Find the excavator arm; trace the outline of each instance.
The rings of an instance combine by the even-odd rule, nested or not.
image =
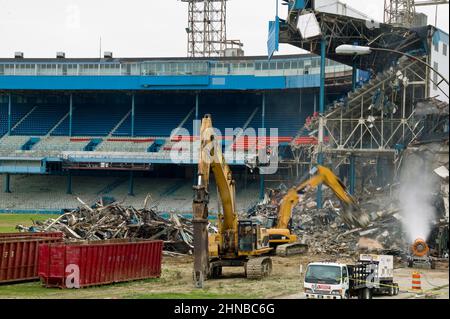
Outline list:
[[[212,171],[217,185],[222,205],[223,213],[219,216],[220,220],[219,233],[223,234],[221,246],[225,250],[231,251],[235,248],[236,238],[236,227],[237,215],[235,207],[235,185],[230,168],[226,163],[222,152],[221,145],[215,140],[215,136],[210,115],[206,115],[202,120],[200,131],[200,142],[197,185],[194,186],[193,217],[194,233],[194,281],[197,287],[202,287],[203,283],[207,276],[209,270],[208,251],[208,234],[207,229],[208,221],[209,185],[210,171]]]
[[[297,186],[290,189],[281,202],[278,216],[277,229],[287,229],[292,215],[293,208],[299,203],[299,195],[305,192],[309,188],[315,188],[321,184],[325,184],[329,187],[342,203],[343,211],[341,217],[345,223],[352,227],[366,227],[370,222],[368,215],[361,210],[357,202],[351,194],[347,190],[345,186],[331,170],[323,166],[318,165],[312,169],[308,178]]]
[[[223,211],[223,219],[221,224],[223,233],[234,229],[237,216],[235,198],[235,181],[233,180],[232,173],[228,165],[225,161],[220,143],[215,140],[215,136],[210,114],[203,118],[200,132],[201,140],[201,145],[199,157],[198,172],[198,176],[199,186],[201,186],[208,190],[210,173],[212,171],[218,189]]]

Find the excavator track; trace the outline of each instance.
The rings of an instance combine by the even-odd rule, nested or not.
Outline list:
[[[246,275],[248,279],[260,279],[264,277],[266,277],[270,275],[272,271],[272,261],[270,257],[259,257],[255,258],[250,258],[246,265]]]
[[[304,254],[308,251],[308,246],[307,244],[299,243],[290,243],[292,244],[288,244],[278,245],[276,248],[276,255],[281,257],[285,257]]]

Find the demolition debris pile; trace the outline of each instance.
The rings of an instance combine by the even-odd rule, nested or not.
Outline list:
[[[156,240],[163,240],[165,254],[170,255],[187,254],[191,254],[193,249],[193,237],[192,224],[190,220],[178,215],[172,214],[167,220],[151,209],[144,208],[140,210],[130,207],[124,207],[116,203],[103,206],[101,202],[96,203],[92,208],[80,200],[82,204],[78,209],[64,214],[56,219],[49,219],[45,221],[34,221],[33,226],[29,227],[18,225],[16,228],[21,231],[49,232],[54,231],[58,231],[63,232],[66,240],[103,240],[133,238]]]
[[[302,241],[309,245],[309,252],[313,254],[327,254],[337,256],[353,256],[361,252],[400,253],[405,245],[402,234],[400,210],[394,201],[388,199],[383,189],[374,190],[373,193],[367,194],[367,198],[361,201],[363,210],[369,214],[371,220],[369,226],[365,229],[349,227],[340,216],[342,210],[339,202],[332,193],[330,189],[324,188],[325,206],[321,209],[317,209],[316,193],[312,191],[301,195],[300,204],[295,207],[292,218],[292,227]],[[276,195],[271,198],[270,203],[258,205],[250,211],[250,215],[264,224],[268,218],[277,218],[278,206],[284,191],[275,191]]]

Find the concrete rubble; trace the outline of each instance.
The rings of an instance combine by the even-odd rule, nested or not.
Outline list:
[[[408,254],[410,244],[405,241],[406,237],[402,230],[401,217],[399,203],[394,199],[398,185],[388,185],[384,188],[365,189],[364,196],[359,198],[361,208],[369,214],[371,222],[367,228],[351,228],[343,222],[340,216],[341,205],[329,188],[324,187],[324,208],[318,210],[316,199],[316,191],[311,191],[300,196],[300,202],[294,209],[292,220],[292,228],[302,242],[308,244],[310,254],[327,254],[331,256],[348,257],[354,257],[361,253],[371,253],[390,254],[400,256]],[[248,214],[264,225],[269,217],[277,217],[278,206],[285,191],[284,186],[277,190],[272,190],[273,196],[265,203],[255,206]],[[435,228],[445,224],[444,220],[437,218],[434,223]]]

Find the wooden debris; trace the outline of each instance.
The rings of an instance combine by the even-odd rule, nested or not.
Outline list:
[[[169,219],[162,218],[158,213],[151,209],[146,208],[139,210],[132,207],[124,207],[117,203],[103,206],[103,202],[99,201],[93,206],[88,205],[80,199],[78,199],[81,204],[79,208],[73,211],[66,213],[55,219],[49,219],[45,221],[33,221],[33,227],[27,227],[19,225],[15,228],[22,231],[28,231],[32,228],[33,231],[59,231],[63,232],[67,240],[106,240],[113,239],[134,238],[160,240],[164,240],[164,248],[166,255],[174,256],[180,254],[192,254],[193,248],[193,228],[191,220],[187,219],[180,215],[172,214]],[[147,197],[145,207],[147,207],[149,197]]]

